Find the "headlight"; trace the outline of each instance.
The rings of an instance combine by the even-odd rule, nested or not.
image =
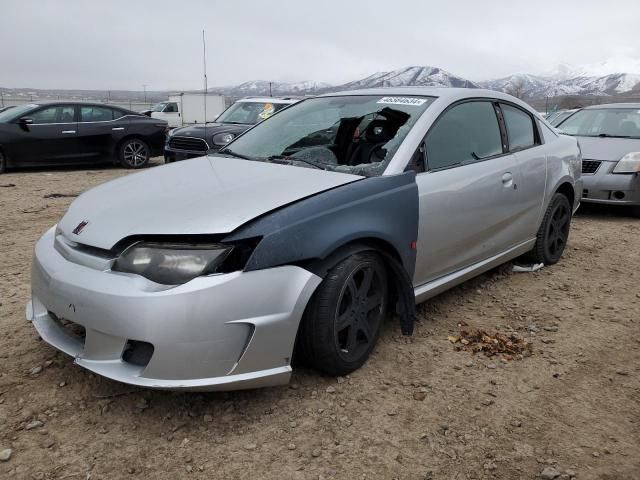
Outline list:
[[[219,146],[223,146],[227,144],[232,141],[235,137],[235,134],[231,133],[220,133],[222,134],[213,135],[212,140],[214,144]]]
[[[137,274],[155,282],[168,285],[177,285],[185,283],[199,276],[215,273],[217,269],[227,257],[233,248],[228,246],[216,244],[202,245],[174,244],[140,242],[126,249],[114,263],[112,270],[117,271]]]
[[[173,136],[177,129],[173,128],[173,129],[168,130],[167,135],[167,137],[169,137]]]
[[[622,157],[618,162],[611,173],[640,173],[640,152],[631,152]]]

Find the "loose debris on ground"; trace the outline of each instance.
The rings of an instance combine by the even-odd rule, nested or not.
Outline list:
[[[474,353],[482,353],[488,357],[498,355],[507,360],[521,359],[532,354],[532,348],[531,344],[521,337],[515,334],[504,334],[497,332],[491,335],[480,329],[470,332],[463,329],[458,336],[448,336],[448,340],[455,345],[456,350],[468,350]]]
[[[50,193],[45,195],[42,197],[46,199],[55,198],[73,198],[79,196],[79,194],[77,193]]]

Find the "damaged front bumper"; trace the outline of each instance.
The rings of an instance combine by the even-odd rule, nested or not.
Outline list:
[[[107,378],[143,387],[177,390],[230,390],[287,384],[291,374],[291,358],[299,323],[307,303],[321,278],[299,267],[285,266],[249,272],[239,272],[201,277],[172,288],[161,286],[136,275],[101,270],[69,261],[54,247],[55,235],[52,228],[36,244],[32,270],[32,297],[27,306],[27,318],[46,342],[75,358],[75,363]]]

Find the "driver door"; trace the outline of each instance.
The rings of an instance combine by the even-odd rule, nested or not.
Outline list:
[[[34,165],[48,163],[69,163],[79,155],[77,135],[77,114],[75,105],[55,105],[35,110],[23,116],[22,119],[29,119],[32,123],[21,123],[20,119],[16,120],[16,126],[17,138],[13,149],[16,159],[21,163]]]
[[[519,193],[517,186],[519,179],[518,165],[514,156],[506,152],[505,136],[499,124],[496,109],[492,102],[474,100],[455,104],[443,113],[430,130],[425,139],[427,171],[416,176],[419,193],[419,224],[416,267],[414,281],[415,286],[427,283],[498,254],[517,243],[518,233],[512,222],[518,211]]]

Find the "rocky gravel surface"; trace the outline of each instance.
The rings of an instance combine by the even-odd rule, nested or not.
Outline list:
[[[0,236],[2,243],[0,277],[0,479],[117,479],[121,478],[282,479],[640,479],[640,220],[601,208],[584,208],[574,220],[570,243],[560,264],[531,273],[512,273],[509,263],[419,306],[419,323],[412,338],[401,337],[396,319],[388,321],[372,358],[362,369],[344,378],[329,378],[311,370],[297,369],[289,386],[261,390],[224,393],[177,393],[143,390],[100,378],[72,364],[71,359],[42,342],[23,314],[29,295],[31,251],[37,238],[60,218],[75,195],[97,184],[131,172],[115,168],[86,170],[36,170],[0,175]],[[530,346],[531,354],[488,357],[455,341],[464,329],[519,337]]]

